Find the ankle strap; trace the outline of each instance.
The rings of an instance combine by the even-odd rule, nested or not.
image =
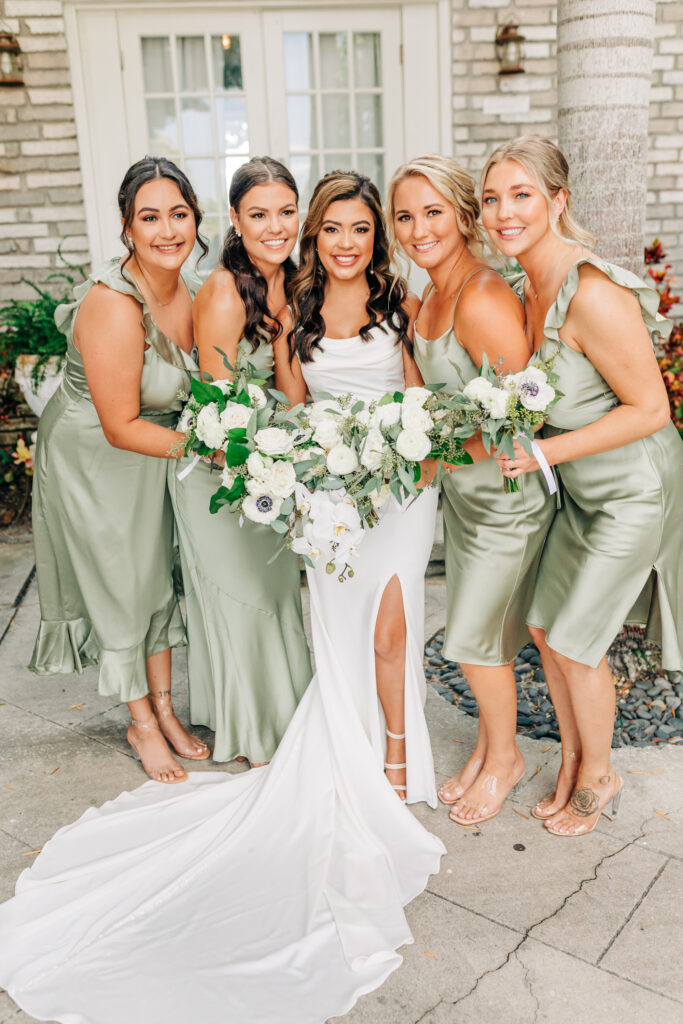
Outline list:
[[[399,734],[394,733],[387,729],[386,730],[386,735],[393,739],[399,740],[401,739],[405,739],[405,733]]]

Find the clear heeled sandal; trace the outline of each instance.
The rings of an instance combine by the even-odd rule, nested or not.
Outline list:
[[[170,690],[161,690],[150,694],[154,714],[161,728],[162,722],[177,718],[173,708]],[[199,760],[206,760],[210,755],[210,750],[206,744],[194,735],[184,730],[189,738],[190,742],[194,741],[202,749],[192,749],[185,747],[181,750],[178,745],[164,733],[165,737],[175,751],[177,755],[186,759]],[[181,730],[183,727],[179,723]]]

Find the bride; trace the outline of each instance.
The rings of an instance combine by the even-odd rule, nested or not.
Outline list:
[[[413,940],[402,908],[422,890],[446,849],[407,810],[402,800],[436,802],[431,750],[423,710],[425,684],[422,669],[423,577],[433,537],[437,493],[429,490],[405,510],[389,498],[378,525],[365,536],[354,578],[341,584],[323,568],[308,569],[316,672],[270,765],[236,776],[199,772],[171,789],[151,782],[98,808],[91,808],[74,824],[60,830],[18,882],[15,897],[0,908],[0,982],[19,1005],[35,1018],[72,1024],[225,1024],[317,1024],[349,1010],[359,996],[377,987],[402,962],[396,948]],[[289,319],[295,351],[290,354],[285,335],[276,345],[277,382],[294,402],[309,394],[350,392],[367,401],[421,380],[407,349],[417,302],[406,299],[401,281],[392,286],[379,194],[367,177],[336,171],[318,183],[302,234],[302,258]]]

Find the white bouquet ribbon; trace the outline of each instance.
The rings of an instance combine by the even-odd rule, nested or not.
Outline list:
[[[557,485],[555,477],[540,447],[536,441],[532,439],[531,444],[532,452],[544,477],[550,495],[556,493],[557,489]],[[524,435],[517,434],[514,439],[518,439]]]
[[[200,459],[200,457],[197,453],[193,458],[192,462],[181,471],[177,473],[177,478],[180,482],[189,475],[195,467]]]

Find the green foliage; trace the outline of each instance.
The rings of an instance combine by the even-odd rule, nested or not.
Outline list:
[[[66,283],[61,295],[56,297],[45,289],[22,277],[22,282],[29,285],[36,293],[36,299],[20,300],[12,299],[0,308],[0,366],[13,366],[18,356],[24,354],[38,355],[38,359],[32,375],[37,385],[45,374],[45,364],[52,356],[63,357],[66,350],[66,337],[58,330],[54,320],[54,314],[58,305],[71,301],[73,286],[78,283],[77,273],[83,281],[87,278],[83,267],[70,265],[62,254],[60,245],[58,256],[72,273],[61,271],[48,275],[46,282],[56,280]]]

